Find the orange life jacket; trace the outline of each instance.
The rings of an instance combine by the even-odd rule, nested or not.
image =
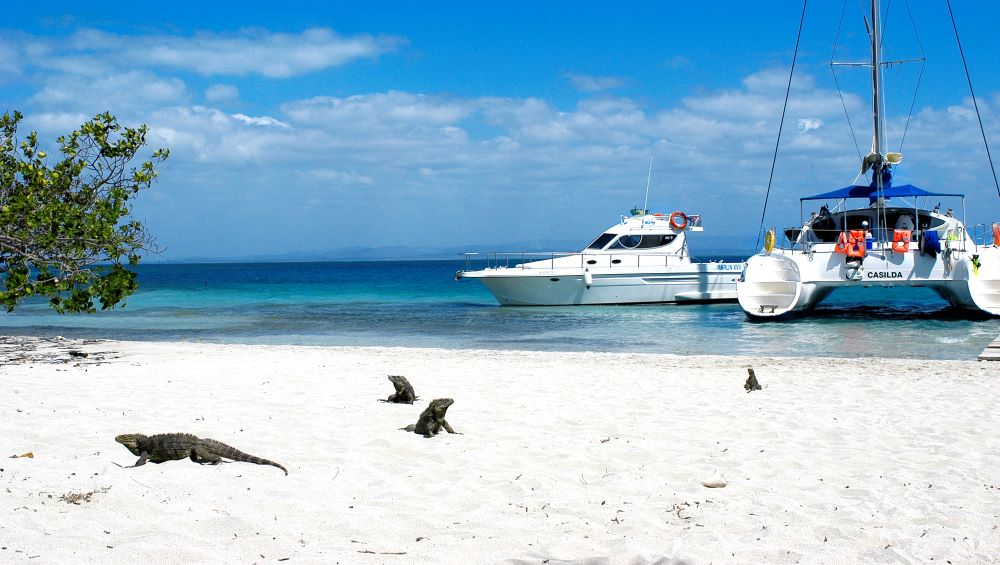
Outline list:
[[[846,253],[848,257],[855,258],[864,258],[866,251],[866,245],[865,230],[850,230],[850,234],[848,240],[848,245]]]
[[[845,254],[847,253],[848,245],[848,236],[846,232],[840,232],[835,248],[835,253]]]
[[[865,235],[864,230],[851,230],[848,232],[841,232],[835,247],[835,252],[847,255],[852,258],[861,258],[865,256]]]

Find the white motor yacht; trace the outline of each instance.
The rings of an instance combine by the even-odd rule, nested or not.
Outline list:
[[[534,253],[514,252],[466,253],[466,270],[456,272],[456,279],[469,278],[479,279],[493,294],[501,305],[527,306],[620,304],[736,301],[736,282],[743,267],[742,263],[709,262],[697,263],[692,261],[688,249],[686,234],[703,230],[700,216],[674,212],[668,216],[637,209],[601,234],[583,251],[570,253]],[[485,262],[484,268],[472,270],[477,261]]]
[[[874,139],[871,153],[863,159],[861,175],[864,183],[801,199],[801,202],[822,201],[833,205],[800,220],[799,227],[784,230],[788,245],[777,246],[775,231],[768,231],[763,251],[748,260],[737,287],[739,304],[751,320],[777,319],[808,312],[839,287],[924,287],[932,289],[955,308],[980,315],[1000,316],[1000,226],[993,224],[991,231],[983,224],[968,227],[965,222],[965,200],[962,194],[932,192],[908,184],[894,185],[893,172],[903,155],[886,151],[881,94],[882,68],[889,63],[881,61],[878,1],[871,2],[871,59],[874,125]],[[948,198],[960,198],[958,212],[929,207],[929,203]],[[870,184],[865,175],[871,169]]]

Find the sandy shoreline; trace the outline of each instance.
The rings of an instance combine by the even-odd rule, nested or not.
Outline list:
[[[7,337],[0,369],[0,483],[3,487],[0,562],[215,562],[398,563],[589,562],[593,563],[712,562],[995,562],[1000,560],[1000,389],[997,367],[977,361],[764,358],[383,348],[216,345],[188,343],[46,341]],[[211,467],[180,461],[123,470],[137,459],[112,438],[126,432],[186,432],[213,438],[287,466],[289,477],[271,467],[237,463]],[[404,432],[431,398],[454,397],[447,419],[459,434],[427,439]],[[407,375],[421,398],[414,406],[378,403],[393,391],[387,374]],[[742,385],[751,364],[765,389],[748,395]],[[720,471],[728,486],[709,490],[700,483]],[[68,350],[86,351],[87,358],[69,357]],[[31,451],[33,458],[8,458]]]

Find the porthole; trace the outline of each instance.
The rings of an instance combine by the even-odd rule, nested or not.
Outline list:
[[[592,265],[596,264],[597,262],[597,261],[592,259],[587,261],[587,264]]]
[[[620,264],[621,262],[621,260],[619,259],[615,259],[610,262],[613,264]]]
[[[550,278],[550,281],[553,282],[557,282],[561,279],[553,277],[555,278]]]

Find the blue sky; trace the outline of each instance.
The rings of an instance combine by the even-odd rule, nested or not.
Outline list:
[[[648,159],[654,156],[650,208],[702,213],[708,236],[756,236],[802,3],[720,1],[685,10],[674,3],[510,2],[497,5],[451,2],[289,3],[234,10],[225,3],[52,2],[7,6],[0,34],[0,111],[21,110],[26,126],[50,141],[98,112],[111,111],[125,123],[150,125],[150,146],[171,148],[155,188],[141,195],[134,210],[166,249],[164,259],[323,253],[345,247],[409,246],[425,249],[546,240],[574,242],[578,247],[643,199]],[[971,223],[1000,220],[1000,208],[944,2],[885,2],[887,58],[927,57],[911,120],[906,122],[920,67],[913,63],[887,73],[890,144],[895,148],[906,128],[899,178],[931,190],[965,191]],[[842,100],[828,66],[835,41],[838,60],[860,60],[867,50],[859,1],[812,1],[807,12],[800,55],[765,224],[786,227],[798,221],[798,197],[850,184],[871,140],[865,72],[838,70]],[[954,9],[991,148],[1000,157],[1000,75],[995,41],[1000,5],[954,0]]]

